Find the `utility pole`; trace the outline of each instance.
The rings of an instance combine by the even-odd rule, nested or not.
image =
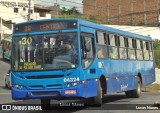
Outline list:
[[[31,0],[27,0],[29,1],[29,5],[28,16],[28,21],[30,21],[31,9]]]
[[[58,5],[57,0],[56,0],[56,4],[55,2],[56,8],[56,15],[58,18],[59,14],[59,9]]]

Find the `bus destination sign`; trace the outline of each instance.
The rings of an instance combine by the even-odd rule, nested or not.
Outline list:
[[[77,28],[77,21],[49,21],[45,22],[35,22],[34,24],[34,22],[22,24],[15,25],[14,28],[14,33],[21,33],[36,32],[41,32],[45,31],[60,30],[75,29]]]

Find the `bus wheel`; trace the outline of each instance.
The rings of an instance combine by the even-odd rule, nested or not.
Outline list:
[[[49,110],[50,108],[50,99],[41,99],[41,106],[42,110]]]
[[[127,91],[125,92],[127,97],[132,98],[139,98],[141,94],[142,84],[141,79],[140,81],[140,77],[137,77],[137,88],[135,90]]]
[[[142,87],[142,83],[139,76],[138,78],[137,76],[137,88],[134,90],[133,91],[134,98],[139,98],[141,94]]]
[[[94,97],[94,104],[98,106],[101,106],[102,104],[102,99],[103,95],[102,88],[99,80],[98,85],[97,95],[98,96]]]

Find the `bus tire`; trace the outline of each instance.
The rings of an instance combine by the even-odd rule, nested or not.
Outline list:
[[[137,87],[134,91],[133,89],[133,97],[135,98],[139,98],[141,96],[142,84],[140,77],[137,77]]]
[[[126,92],[125,91],[126,97],[131,98],[139,98],[141,96],[142,82],[140,78],[141,77],[137,77],[137,86],[135,90],[127,91]]]
[[[97,95],[98,96],[94,97],[94,105],[99,106],[103,105],[102,104],[102,100],[103,94],[101,84],[99,80],[98,84]]]
[[[49,110],[51,105],[50,104],[50,99],[41,99],[41,106],[42,110]]]

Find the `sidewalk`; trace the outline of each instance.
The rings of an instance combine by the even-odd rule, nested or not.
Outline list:
[[[155,83],[160,84],[160,69],[157,69],[155,70],[156,74],[156,82],[155,80],[154,85]]]

